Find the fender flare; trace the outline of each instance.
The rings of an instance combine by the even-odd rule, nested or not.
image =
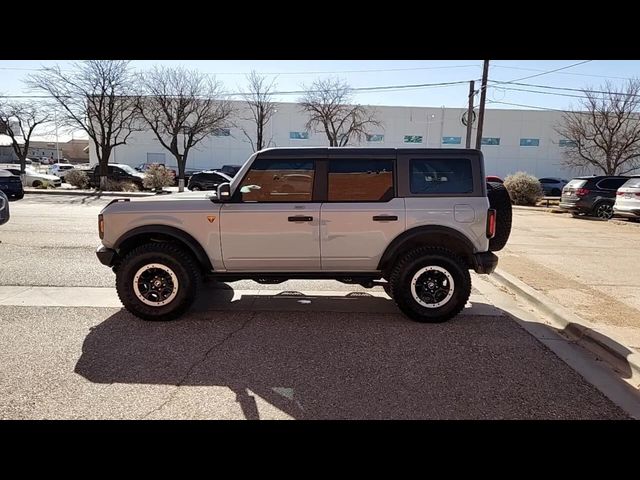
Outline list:
[[[118,250],[130,240],[134,239],[135,237],[143,235],[147,236],[155,234],[166,236],[178,241],[186,246],[190,252],[194,255],[200,265],[207,270],[213,270],[211,262],[202,245],[189,234],[179,228],[163,225],[144,225],[146,226],[137,227],[123,234],[114,244],[113,248]]]
[[[404,246],[418,244],[438,246],[448,248],[456,253],[468,262],[469,266],[473,266],[473,255],[475,252],[475,248],[470,240],[463,234],[454,228],[438,225],[425,225],[411,228],[396,237],[387,247],[378,265],[378,270],[384,271],[387,267],[396,257],[402,253]]]

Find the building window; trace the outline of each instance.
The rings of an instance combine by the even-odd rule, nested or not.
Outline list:
[[[339,202],[361,201],[366,202],[385,202],[390,200],[394,197],[393,178],[393,160],[367,159],[350,160],[346,159],[330,159],[328,170],[328,201]]]
[[[534,146],[538,148],[540,140],[539,139],[531,138],[521,138],[520,141],[520,146],[526,147],[530,146]]]
[[[303,131],[290,131],[289,134],[289,138],[295,140],[308,140],[309,138],[309,132]]]
[[[560,139],[559,142],[559,146],[562,147],[576,147],[577,145],[575,141],[564,139]]]
[[[500,145],[500,138],[492,137],[483,137],[481,143],[483,145],[493,145],[495,146]]]
[[[228,128],[218,128],[213,131],[213,135],[216,136],[230,136],[230,129]]]
[[[457,145],[461,144],[461,137],[447,136],[446,137],[442,137],[442,144],[446,144]]]
[[[384,140],[384,135],[382,134],[367,134],[366,137],[366,141],[369,142],[383,142]]]
[[[423,138],[422,136],[412,135],[405,135],[404,138],[404,143],[410,143],[414,144],[423,142]]]

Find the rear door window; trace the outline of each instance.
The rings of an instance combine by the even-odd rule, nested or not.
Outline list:
[[[410,190],[412,194],[465,194],[473,192],[473,177],[471,161],[465,158],[453,158],[449,159],[410,159]]]
[[[604,179],[600,181],[597,185],[598,188],[606,190],[616,190],[622,186],[629,179],[617,179],[612,178],[608,179]]]
[[[394,196],[394,161],[390,159],[345,159],[338,158],[329,160],[328,169],[328,202],[385,202],[391,200]]]

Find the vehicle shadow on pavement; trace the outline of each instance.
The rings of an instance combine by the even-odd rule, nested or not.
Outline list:
[[[443,324],[418,324],[397,313],[391,299],[345,295],[328,297],[297,295],[245,295],[234,301],[233,289],[210,289],[209,302],[174,322],[158,323],[141,321],[122,309],[91,329],[85,340],[74,372],[93,382],[229,388],[233,394],[230,401],[238,411],[238,418],[353,419],[410,419],[593,418],[625,418],[623,413],[527,332],[496,309],[480,302],[465,309],[465,313]],[[154,412],[152,418],[220,418],[220,399],[210,390],[180,388]]]

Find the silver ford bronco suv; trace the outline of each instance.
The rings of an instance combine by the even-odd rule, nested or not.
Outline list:
[[[504,247],[511,231],[511,201],[503,185],[485,182],[483,155],[479,150],[461,149],[327,147],[323,148],[272,148],[253,153],[231,182],[218,185],[217,191],[169,194],[137,199],[116,199],[99,213],[99,233],[102,243],[96,252],[100,261],[115,271],[117,292],[126,309],[144,320],[172,320],[190,308],[204,277],[225,281],[251,279],[261,283],[279,283],[289,279],[331,279],[372,288],[379,281],[407,317],[420,322],[442,322],[461,312],[468,300],[471,288],[470,269],[485,275],[495,270],[498,259],[494,252]]]

